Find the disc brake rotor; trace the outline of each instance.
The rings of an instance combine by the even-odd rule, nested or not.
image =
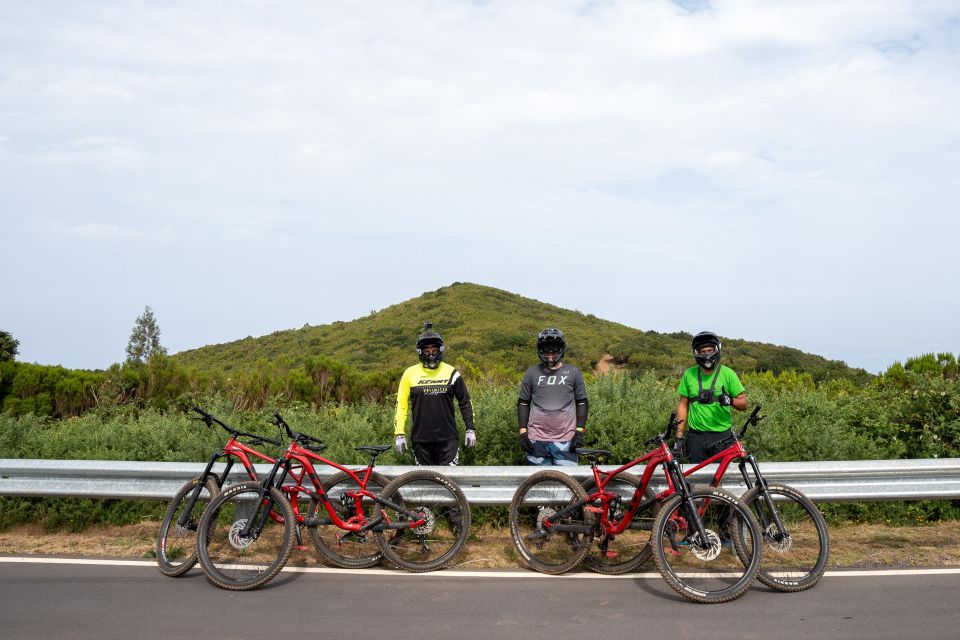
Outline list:
[[[767,545],[770,550],[776,553],[786,553],[792,548],[792,538],[788,535],[781,535],[779,541],[777,538],[778,530],[775,524],[772,524],[767,527],[766,532]]]
[[[253,536],[242,536],[241,533],[247,524],[247,519],[242,519],[234,522],[228,534],[228,540],[232,547],[238,550],[243,550],[250,546],[254,541]]]
[[[418,535],[428,535],[434,530],[436,523],[435,515],[433,513],[429,508],[423,507],[417,510],[417,520],[425,520],[424,524],[411,530],[414,533]]]
[[[544,527],[544,519],[551,518],[556,514],[556,510],[550,507],[540,507],[537,517],[537,530],[540,532],[544,532],[549,533],[549,530]]]
[[[709,546],[704,547],[691,541],[689,547],[691,552],[701,561],[711,561],[720,555],[722,548],[720,537],[717,533],[709,529],[705,529],[706,538]]]

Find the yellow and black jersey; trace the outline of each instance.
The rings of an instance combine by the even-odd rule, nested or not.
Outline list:
[[[401,377],[397,397],[397,405],[395,419],[395,436],[404,434],[408,409],[412,408],[412,423],[411,438],[413,442],[441,442],[458,439],[453,403],[456,397],[467,430],[474,429],[473,412],[469,393],[459,371],[447,363],[441,362],[436,369],[428,369],[419,364],[409,367]]]

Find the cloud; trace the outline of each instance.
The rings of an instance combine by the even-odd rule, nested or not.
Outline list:
[[[9,227],[54,267],[64,258],[40,241],[39,225],[106,248],[131,240],[185,246],[186,271],[202,272],[250,255],[284,256],[259,265],[267,282],[286,282],[285,261],[295,261],[307,272],[321,272],[332,258],[364,262],[356,276],[386,282],[357,305],[364,310],[396,302],[400,265],[421,254],[419,240],[430,232],[465,261],[454,279],[484,282],[495,272],[498,286],[526,292],[530,256],[549,230],[556,250],[578,263],[586,246],[594,280],[567,285],[582,292],[600,277],[614,290],[632,286],[633,271],[671,280],[681,259],[698,251],[691,238],[708,233],[732,274],[755,273],[764,287],[775,288],[772,263],[787,281],[826,283],[822,300],[838,300],[854,286],[837,256],[849,255],[887,281],[929,283],[931,300],[947,283],[929,259],[909,261],[901,257],[960,232],[954,212],[960,189],[960,86],[953,80],[960,52],[960,10],[953,1],[665,1],[655,2],[375,2],[358,5],[296,3],[281,11],[256,1],[204,5],[190,2],[10,5],[0,25],[0,216],[6,221],[36,221]],[[642,304],[614,318],[647,327]],[[676,311],[658,327],[687,328],[685,315]],[[347,316],[326,308],[298,324]],[[862,302],[865,316],[883,313],[880,298]],[[344,305],[359,289],[345,274]],[[784,316],[770,324],[807,330]],[[404,284],[414,295],[433,284]],[[232,315],[259,314],[255,304]]]

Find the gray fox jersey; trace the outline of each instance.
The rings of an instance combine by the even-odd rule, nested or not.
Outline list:
[[[520,385],[519,400],[530,404],[530,413],[527,427],[530,440],[553,442],[570,440],[576,427],[576,402],[587,398],[583,375],[577,367],[565,363],[558,369],[552,370],[541,364],[527,368]]]

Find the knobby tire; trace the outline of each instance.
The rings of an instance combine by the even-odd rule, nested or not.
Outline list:
[[[801,492],[787,485],[771,483],[768,488],[780,518],[789,533],[787,538],[779,532],[768,503],[759,487],[755,487],[743,495],[742,500],[756,517],[760,526],[764,556],[757,579],[769,587],[782,592],[799,592],[813,587],[823,575],[827,565],[829,554],[829,533],[825,520],[815,505]]]
[[[271,517],[266,517],[262,529],[255,538],[245,538],[240,535],[248,519],[260,515],[267,506],[257,502],[261,486],[258,482],[249,481],[235,485],[227,489],[211,502],[199,525],[198,546],[200,563],[209,581],[220,588],[237,591],[253,590],[269,582],[284,566],[292,551],[297,523],[292,508],[280,489],[271,486],[269,493],[270,510],[282,517],[282,523]]]
[[[674,495],[663,504],[655,521],[651,545],[656,566],[670,587],[684,597],[694,602],[712,604],[734,600],[746,592],[757,575],[762,559],[762,547],[758,526],[751,512],[733,494],[721,489],[700,485],[691,488],[691,498],[702,520],[707,539],[703,547],[681,495]]]
[[[203,512],[213,497],[219,495],[220,489],[213,477],[204,478],[198,477],[192,479],[180,488],[172,500],[161,523],[156,545],[156,555],[158,567],[165,576],[178,577],[189,571],[198,562],[197,543],[197,531]],[[201,493],[194,505],[188,521],[184,526],[176,525],[193,491],[200,484],[204,485]]]
[[[340,528],[333,523],[322,502],[311,498],[308,514],[311,519],[318,518],[325,523],[307,527],[310,538],[318,552],[323,556],[325,564],[342,568],[358,569],[372,567],[379,563],[383,555],[373,533],[368,532],[359,536]],[[357,516],[355,500],[348,499],[348,504],[344,504],[340,497],[344,492],[358,490],[359,486],[350,475],[344,472],[339,472],[324,482],[323,487],[339,517],[344,520]],[[389,478],[372,471],[366,489],[372,493],[379,495],[389,483]],[[369,498],[362,498],[361,508],[367,521],[377,516],[380,508],[375,501]]]
[[[528,477],[515,492],[510,506],[509,521],[511,536],[518,551],[531,568],[545,574],[558,575],[570,570],[580,564],[588,550],[592,538],[593,516],[582,505],[557,519],[555,524],[576,530],[560,531],[551,528],[544,522],[554,522],[550,516],[561,512],[568,506],[583,501],[586,495],[581,485],[569,476],[559,471],[543,470]]]
[[[412,519],[402,512],[386,505],[377,505],[388,521],[397,525],[425,519],[427,523],[415,528],[407,527],[375,531],[375,537],[385,558],[394,565],[405,570],[418,573],[439,569],[448,565],[462,548],[468,535],[471,521],[470,507],[461,489],[450,479],[434,471],[422,469],[409,472],[396,478],[385,487],[381,495],[384,501],[400,506],[417,515]]]
[[[643,503],[650,501],[650,505],[637,511],[631,522],[631,526],[616,536],[609,536],[600,529],[600,517],[595,515],[597,527],[593,540],[583,560],[583,565],[591,571],[607,575],[620,575],[632,572],[651,561],[650,539],[654,520],[659,510],[659,503],[654,501],[655,493],[648,487],[641,498]],[[641,481],[637,476],[624,472],[619,474],[606,484],[605,490],[620,494],[622,500],[621,510],[625,511]],[[590,476],[582,484],[587,497],[596,491],[596,480]],[[611,513],[607,516],[618,525],[622,518],[615,518],[615,514]],[[601,506],[598,499],[594,506]]]

